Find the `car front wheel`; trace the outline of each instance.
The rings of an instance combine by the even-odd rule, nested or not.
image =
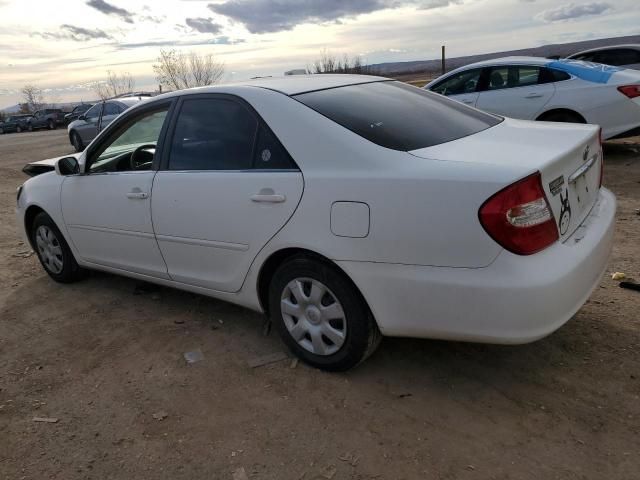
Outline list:
[[[71,135],[71,142],[76,152],[82,152],[84,148],[84,146],[81,138],[77,132],[73,131]]]
[[[345,371],[359,364],[374,352],[381,340],[381,335],[366,303],[356,288],[342,272],[329,264],[304,256],[300,256],[287,261],[277,269],[271,282],[269,293],[269,305],[271,320],[285,343],[293,353],[309,365],[328,371]]]
[[[56,281],[62,283],[70,283],[78,280],[83,277],[84,272],[77,263],[65,239],[51,218],[46,213],[42,212],[35,217],[31,231],[31,240],[34,248],[43,267],[50,277]]]

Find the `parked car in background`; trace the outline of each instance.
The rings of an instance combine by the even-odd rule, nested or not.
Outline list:
[[[125,97],[105,101],[94,105],[78,117],[78,119],[70,123],[67,128],[70,142],[77,152],[81,151],[107,126],[121,113],[142,100],[144,97]]]
[[[531,342],[551,333],[573,317],[599,283],[613,242],[616,202],[612,193],[601,186],[603,159],[598,127],[591,125],[536,123],[498,117],[403,83],[364,75],[301,75],[178,91],[135,105],[107,127],[83,153],[34,163],[56,169],[28,179],[17,192],[17,224],[53,281],[71,282],[82,278],[82,268],[108,271],[233,302],[268,315],[289,348],[307,363],[328,370],[345,370],[358,364],[374,351],[383,335],[433,338],[511,344]]]
[[[94,105],[90,103],[82,103],[75,106],[72,111],[68,113],[64,116],[65,122],[67,125],[73,121],[76,120],[90,108]]]
[[[29,131],[46,128],[50,130],[56,129],[59,126],[64,125],[64,112],[60,109],[43,109],[36,111],[28,120],[27,118],[26,126]]]
[[[596,48],[579,52],[569,56],[568,59],[580,60],[614,66],[618,66],[626,68],[640,70],[640,45],[631,45],[620,45]]]
[[[552,60],[534,57],[508,57],[475,63],[454,70],[429,83],[425,88],[488,112],[520,119],[547,121],[596,124],[602,127],[604,139],[634,135],[640,130],[640,72],[633,70],[573,60]]]
[[[0,134],[7,133],[17,132],[19,133],[26,129],[26,124],[28,120],[32,116],[29,114],[23,114],[19,115],[12,115],[7,118],[4,122],[0,123]]]

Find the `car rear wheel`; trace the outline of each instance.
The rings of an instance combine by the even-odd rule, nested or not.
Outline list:
[[[52,130],[56,128],[56,125],[54,121],[53,120],[49,120],[47,124],[49,130]]]
[[[73,131],[71,135],[71,142],[76,152],[81,152],[84,150],[84,146],[81,138],[77,132]]]
[[[304,256],[299,256],[287,261],[277,269],[270,284],[269,297],[269,305],[271,320],[285,343],[293,353],[309,365],[328,371],[344,371],[354,367],[371,355],[380,343],[381,335],[366,303],[356,288],[346,276],[336,268],[326,263]]]
[[[0,129],[0,134],[4,134],[4,130],[1,126]]]
[[[62,283],[70,283],[78,280],[82,278],[84,274],[84,270],[78,265],[65,239],[51,218],[46,213],[42,212],[35,217],[31,230],[31,238],[32,244],[37,254],[41,264],[49,276],[56,281]]]
[[[33,131],[33,126],[34,125],[30,124],[28,126],[28,131],[31,132]]]
[[[22,130],[21,126],[17,126],[16,128],[16,132],[19,133],[23,132],[22,131]]]

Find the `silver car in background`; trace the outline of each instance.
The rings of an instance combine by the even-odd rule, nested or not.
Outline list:
[[[627,45],[619,45],[596,48],[579,52],[569,56],[569,59],[579,60],[608,65],[622,67],[630,69],[640,70],[640,44],[631,44]]]
[[[130,107],[141,101],[144,97],[134,96],[107,100],[96,104],[88,110],[76,120],[70,123],[67,128],[70,142],[76,151],[80,152],[108,125],[119,115]]]

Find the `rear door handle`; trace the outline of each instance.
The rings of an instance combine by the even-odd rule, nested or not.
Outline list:
[[[526,96],[525,97],[525,98],[530,99],[539,98],[544,96],[541,94],[532,93]]]
[[[132,191],[126,194],[127,198],[132,199],[146,199],[150,196],[147,192],[136,191]]]
[[[256,194],[250,196],[251,202],[264,203],[282,203],[286,201],[286,196],[282,194],[277,194],[273,189],[269,188],[263,188]]]
[[[462,103],[467,104],[472,104],[475,102],[472,100],[467,100],[463,99],[462,102]]]

